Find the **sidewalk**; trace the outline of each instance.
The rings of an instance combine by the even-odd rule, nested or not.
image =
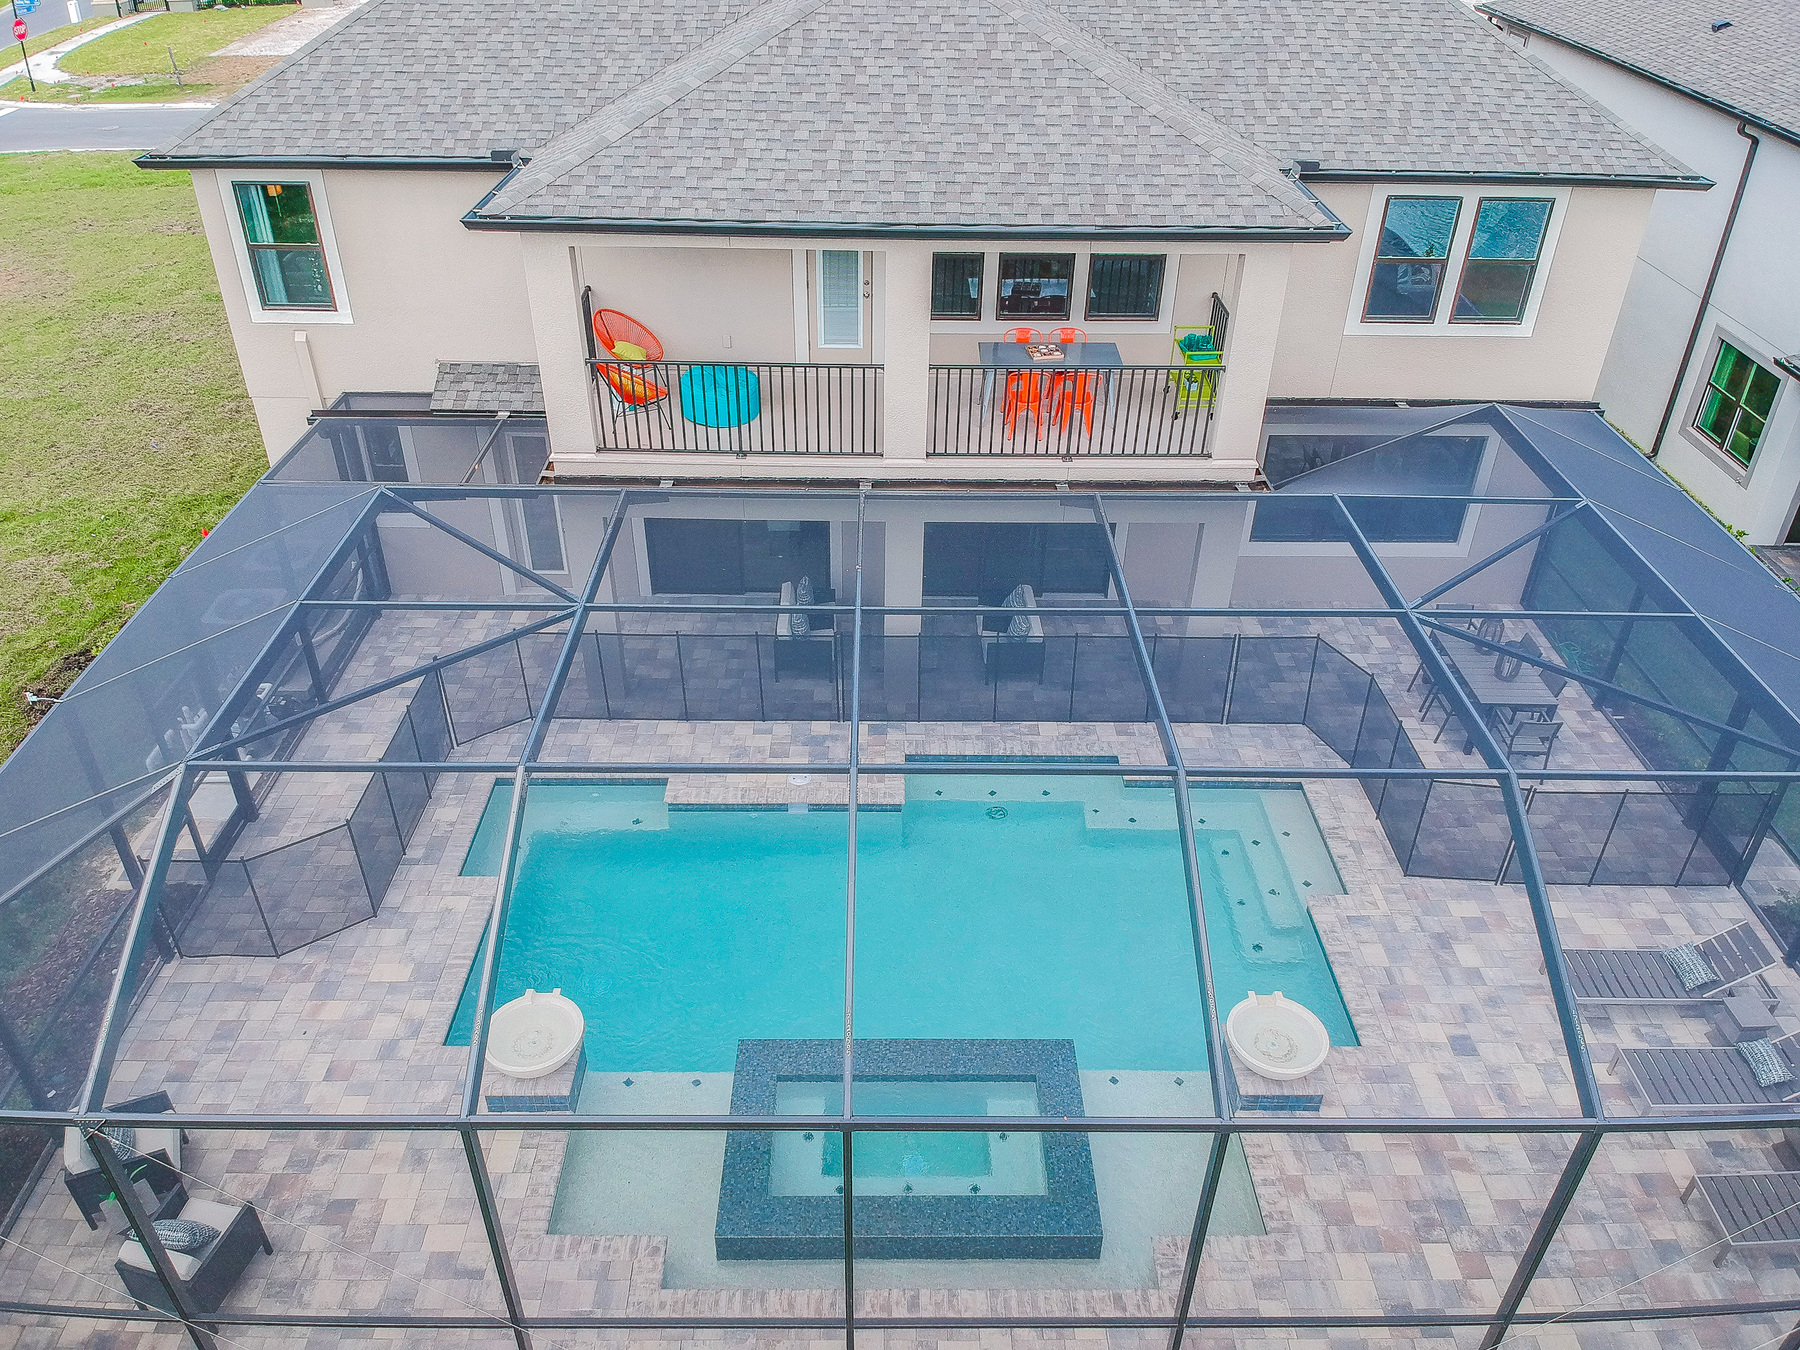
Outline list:
[[[18,61],[0,69],[0,85],[25,76],[28,64],[32,76],[38,83],[55,84],[69,82],[74,77],[57,69],[56,62],[64,54],[99,38],[142,21],[161,10],[132,15],[104,25],[33,54],[25,61]]]

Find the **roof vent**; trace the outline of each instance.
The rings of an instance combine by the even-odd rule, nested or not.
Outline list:
[[[1297,173],[1314,173],[1320,170],[1320,161],[1312,159],[1297,159],[1292,162]]]
[[[1731,19],[1714,19],[1711,24],[1711,31],[1717,33],[1734,25]]]
[[[490,153],[490,160],[503,163],[511,163],[514,159],[518,152],[514,149],[492,149]]]

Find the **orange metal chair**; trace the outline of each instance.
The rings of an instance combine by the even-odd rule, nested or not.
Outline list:
[[[1002,342],[1009,343],[1027,344],[1040,342],[1044,339],[1040,331],[1029,327],[1016,327],[1006,331],[1002,338]]]
[[[623,312],[610,309],[599,309],[592,315],[595,336],[601,348],[616,361],[603,363],[597,369],[610,388],[616,403],[625,409],[644,409],[668,399],[669,390],[650,377],[650,372],[631,368],[637,361],[660,362],[664,356],[664,350],[659,340],[647,327]],[[616,348],[623,341],[643,351],[644,357],[619,358]]]
[[[1050,396],[1052,401],[1051,416],[1059,429],[1066,429],[1072,413],[1078,409],[1081,413],[1086,431],[1091,435],[1095,401],[1103,377],[1098,372],[1081,372],[1057,376]]]
[[[664,350],[661,343],[647,327],[621,311],[603,308],[594,312],[593,321],[595,335],[607,355],[617,356],[615,349],[621,340],[645,351],[643,360],[658,361],[664,360]]]
[[[1013,436],[1016,422],[1022,411],[1029,419],[1041,417],[1045,388],[1043,378],[1035,372],[1017,372],[1007,375],[1002,411],[1007,436]]]
[[[1053,340],[1060,344],[1086,343],[1089,338],[1083,329],[1077,327],[1067,326],[1053,330]]]

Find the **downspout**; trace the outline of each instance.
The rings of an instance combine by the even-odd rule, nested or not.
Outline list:
[[[1740,120],[1736,132],[1750,142],[1717,248],[1655,438],[1647,456],[1655,461],[1665,438],[1698,341],[1747,186],[1750,173],[1760,146],[1760,138],[1748,130],[1748,123]]]

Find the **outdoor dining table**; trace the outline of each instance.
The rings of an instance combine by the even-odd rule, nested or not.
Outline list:
[[[1495,713],[1502,709],[1554,713],[1559,701],[1538,669],[1524,662],[1511,680],[1502,678],[1496,668],[1502,654],[1451,634],[1436,633],[1433,640],[1454,669],[1459,681],[1483,715],[1491,724]],[[1471,736],[1465,740],[1464,752],[1472,748],[1473,740]]]
[[[991,407],[996,370],[1032,370],[1052,374],[1062,369],[1121,368],[1123,363],[1116,342],[1095,342],[1060,344],[1064,355],[1062,360],[1038,361],[1031,358],[1026,343],[980,342],[979,347],[979,364],[990,369],[984,374],[982,408],[984,416]],[[1109,409],[1113,407],[1116,394],[1115,383],[1110,376],[1103,376]]]

